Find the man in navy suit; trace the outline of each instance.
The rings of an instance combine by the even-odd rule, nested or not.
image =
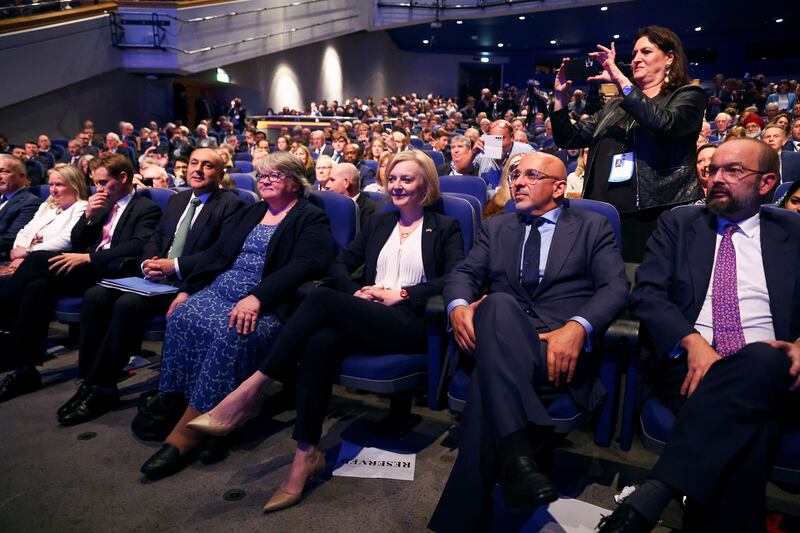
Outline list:
[[[47,342],[49,323],[58,298],[64,296],[78,296],[104,278],[121,276],[120,268],[126,258],[139,257],[161,214],[159,207],[148,199],[134,194],[133,183],[133,166],[128,158],[120,154],[106,154],[90,161],[90,167],[97,192],[89,197],[85,215],[78,220],[71,233],[72,252],[35,251],[29,254],[12,277],[0,288],[0,328],[10,330],[10,349],[1,355],[16,366],[15,372],[0,380],[0,403],[41,387],[41,379],[36,367],[43,359]]]
[[[566,393],[581,410],[592,410],[604,400],[605,392],[595,373],[596,356],[591,351],[592,346],[627,303],[629,286],[619,248],[609,221],[603,215],[571,208],[563,204],[567,170],[561,160],[549,154],[533,153],[525,156],[509,180],[517,212],[489,218],[469,256],[448,276],[443,293],[455,339],[462,351],[474,353],[475,366],[470,383],[469,397],[463,416],[458,458],[428,527],[436,531],[484,531],[490,524],[491,490],[498,479],[508,507],[529,510],[559,497],[548,478],[539,471],[532,455],[545,443],[553,425],[546,406]],[[484,287],[488,287],[488,296],[481,296]]]
[[[786,142],[782,148],[783,151],[800,152],[800,117],[792,119],[791,128],[791,134]]]
[[[645,483],[601,523],[600,531],[651,531],[670,499],[687,496],[684,531],[763,531],[765,526],[765,487],[771,466],[781,443],[782,427],[797,427],[800,407],[800,263],[800,220],[795,213],[761,205],[778,180],[779,159],[774,150],[759,140],[737,139],[724,142],[712,156],[707,206],[679,207],[662,215],[657,229],[651,236],[632,297],[632,307],[650,335],[655,358],[654,393],[678,417],[663,453]]]
[[[23,161],[16,157],[6,154],[0,154],[0,259],[7,258],[18,232],[32,219],[39,207],[41,200],[38,196],[31,193],[27,187],[29,182],[26,173],[26,167]]]
[[[81,309],[81,319],[79,355],[79,378],[84,380],[77,392],[58,411],[58,420],[62,425],[71,426],[96,418],[109,411],[118,403],[119,393],[116,385],[121,372],[131,356],[138,351],[148,318],[165,314],[174,298],[173,294],[148,297],[107,288],[98,285],[86,291]],[[219,187],[224,173],[224,162],[214,149],[202,148],[194,151],[190,158],[187,174],[187,181],[192,190],[179,193],[171,198],[163,215],[144,249],[132,275],[145,275],[151,279],[180,279],[196,266],[198,255],[221,238],[223,227],[244,204],[238,196]]]
[[[762,139],[779,154],[780,160],[780,164],[779,183],[783,183],[797,180],[800,176],[800,152],[789,151],[784,149],[787,139],[786,131],[780,126],[776,124],[770,124],[765,127],[762,133]]]

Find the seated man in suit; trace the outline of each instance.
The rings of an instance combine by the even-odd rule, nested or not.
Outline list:
[[[360,176],[357,168],[353,165],[349,163],[341,163],[336,165],[331,172],[329,179],[325,183],[324,190],[346,196],[352,199],[358,207],[358,226],[359,230],[365,227],[368,220],[378,209],[378,204],[366,194],[361,193],[360,182]]]
[[[473,144],[469,137],[463,135],[454,135],[450,141],[450,152],[451,160],[447,163],[440,165],[437,169],[440,176],[449,175],[471,175],[474,171],[472,164],[472,156],[471,151]]]
[[[760,206],[778,179],[778,154],[763,142],[749,139],[732,139],[721,144],[712,157],[707,206],[680,207],[664,213],[648,243],[632,297],[632,308],[649,333],[655,357],[654,394],[678,417],[665,448],[647,481],[601,524],[600,531],[651,531],[670,499],[687,496],[684,531],[765,531],[765,487],[771,464],[779,448],[784,425],[797,427],[800,407],[800,260],[800,217],[789,211]]]
[[[34,216],[41,203],[41,199],[29,191],[28,187],[29,183],[27,176],[25,163],[20,159],[14,156],[6,154],[0,154],[0,260],[6,260],[18,233]]]
[[[779,170],[780,182],[788,182],[797,180],[800,176],[800,152],[789,151],[784,149],[787,139],[787,135],[784,129],[777,124],[768,124],[764,129],[762,133],[762,139],[774,150],[778,153],[780,161],[780,166]]]
[[[173,294],[148,297],[107,288],[98,285],[86,291],[81,309],[81,332],[79,352],[79,377],[83,382],[74,396],[58,410],[58,420],[62,425],[70,426],[96,418],[112,409],[120,399],[116,385],[122,370],[129,360],[139,349],[147,320],[154,316],[165,314],[174,298]],[[243,204],[237,195],[218,187],[224,175],[224,161],[214,149],[197,149],[191,155],[187,175],[190,191],[184,191],[170,198],[166,211],[142,252],[137,273],[152,279],[180,279],[189,273],[196,264],[198,255],[221,238],[223,225],[228,222]]]
[[[361,151],[361,147],[356,143],[350,143],[345,146],[343,154],[343,161],[352,164],[358,169],[360,178],[360,186],[363,190],[365,186],[375,182],[375,172],[360,159],[359,155]]]
[[[471,154],[473,161],[474,169],[471,174],[482,177],[493,189],[499,186],[506,186],[506,184],[499,183],[503,168],[509,157],[518,153],[528,153],[534,151],[530,145],[514,142],[512,128],[509,122],[504,120],[497,120],[490,125],[488,134],[502,136],[502,151],[500,159],[495,159],[486,155],[483,151],[483,138],[479,139],[477,143],[473,146]]]
[[[458,457],[429,526],[433,531],[485,531],[490,526],[491,490],[498,479],[509,508],[530,509],[555,500],[558,496],[549,479],[539,471],[532,455],[545,444],[553,424],[546,407],[560,395],[568,394],[580,409],[591,411],[602,402],[605,392],[595,373],[597,360],[590,348],[627,303],[629,286],[619,248],[611,225],[605,216],[563,205],[567,171],[559,159],[549,154],[533,153],[524,156],[509,180],[517,212],[488,218],[470,255],[447,277],[443,294],[456,342],[463,351],[474,353],[475,365],[470,384],[469,398],[463,415]],[[484,287],[488,287],[488,296],[481,296]]]
[[[728,113],[720,112],[715,117],[716,131],[710,135],[709,142],[713,144],[720,144],[725,138],[728,132],[728,130],[732,122],[732,118]]]
[[[790,129],[790,135],[787,141],[784,145],[783,150],[793,152],[800,152],[800,116],[793,118]],[[796,105],[800,106],[800,104]]]
[[[125,258],[139,257],[161,214],[159,207],[147,198],[133,195],[133,166],[128,158],[120,154],[106,154],[90,161],[90,167],[97,192],[89,197],[85,215],[78,220],[71,233],[72,252],[62,253],[47,251],[31,252],[15,273],[0,289],[0,329],[10,330],[10,349],[3,356],[16,366],[15,371],[0,381],[0,403],[41,387],[41,377],[35,367],[41,363],[45,353],[49,324],[57,299],[63,296],[81,295],[103,278],[122,276],[120,269]]]

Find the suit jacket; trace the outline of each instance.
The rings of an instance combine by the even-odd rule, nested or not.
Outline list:
[[[632,295],[632,309],[647,329],[658,355],[669,354],[685,336],[695,332],[694,325],[701,310],[707,293],[715,257],[717,218],[704,206],[686,206],[666,212],[659,219],[657,229],[649,239],[644,260],[636,273],[636,285]],[[793,341],[800,335],[800,217],[793,213],[780,209],[762,206],[760,219],[762,256],[776,340]]]
[[[80,218],[74,227],[71,234],[72,247],[75,252],[90,253],[90,264],[98,278],[121,274],[120,270],[126,258],[140,258],[144,246],[153,232],[161,216],[161,211],[156,204],[149,199],[134,194],[117,223],[108,249],[95,251],[102,239],[102,233],[103,221],[88,222],[85,216]]]
[[[26,187],[18,190],[11,200],[7,200],[7,205],[0,210],[0,257],[6,257],[11,249],[18,233],[35,215],[42,201],[38,196],[34,194]]]
[[[378,203],[373,200],[367,195],[361,192],[355,202],[359,209],[359,229],[361,230],[365,229],[370,219],[379,209]]]
[[[627,304],[629,287],[623,262],[610,223],[603,215],[571,208],[565,205],[556,225],[543,277],[531,298],[522,286],[519,277],[520,261],[526,227],[515,213],[498,215],[485,221],[477,242],[468,256],[448,277],[444,291],[445,305],[457,299],[475,302],[483,292],[491,293],[500,292],[514,296],[522,309],[534,314],[551,330],[561,328],[572,316],[582,316],[592,325],[593,336],[602,338],[602,334]]]
[[[444,277],[463,257],[463,243],[458,222],[454,219],[426,209],[422,224],[422,255],[426,281],[409,287],[404,287],[408,292],[411,305],[418,311],[422,311],[429,297],[441,293],[444,283]],[[353,242],[341,251],[331,266],[329,272],[337,289],[352,295],[361,287],[374,284],[377,274],[378,255],[394,230],[399,218],[399,211],[378,214],[372,217]],[[363,274],[357,281],[352,278],[351,273],[364,264]]]
[[[297,288],[303,283],[323,276],[336,251],[330,229],[329,219],[325,213],[302,197],[286,215],[269,241],[261,282],[249,292],[260,300],[262,313],[275,312],[281,320],[286,320],[291,310],[291,300]],[[266,202],[259,203],[239,210],[234,218],[223,229],[224,239],[220,239],[210,248],[206,250],[193,262],[194,269],[181,270],[185,280],[180,285],[182,290],[193,293],[207,285],[218,275],[230,267],[238,256],[247,237],[264,216],[268,207]]]
[[[357,165],[357,168],[359,172],[360,185],[360,189],[363,189],[367,185],[376,181],[376,174],[374,170],[363,162],[359,161]]]
[[[800,153],[785,150],[780,152],[781,166],[781,182],[783,183],[797,180],[800,176]]]
[[[202,252],[210,247],[220,239],[223,226],[231,221],[244,204],[235,193],[225,190],[219,189],[212,192],[190,229],[182,255],[179,259],[180,272],[196,270],[196,262]],[[193,190],[179,192],[170,199],[165,212],[149,240],[144,246],[139,263],[153,257],[167,257],[169,250],[172,245],[179,221],[193,194]]]
[[[793,139],[789,138],[782,148],[782,151],[797,152],[799,151]]]

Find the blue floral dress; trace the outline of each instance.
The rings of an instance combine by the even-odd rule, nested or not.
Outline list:
[[[229,328],[229,313],[237,302],[246,296],[261,280],[268,243],[278,226],[259,225],[250,232],[233,266],[218,276],[209,286],[195,294],[177,308],[168,321],[162,360],[160,386],[161,392],[177,392],[187,397],[191,406],[202,412],[207,412],[255,371],[284,324],[273,314],[259,315],[255,330],[248,335],[239,335],[235,328]]]

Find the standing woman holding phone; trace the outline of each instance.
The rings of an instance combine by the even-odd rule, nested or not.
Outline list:
[[[601,45],[590,55],[602,64],[603,71],[587,80],[616,84],[622,97],[611,101],[589,118],[572,124],[569,118],[569,89],[573,80],[567,80],[564,67],[569,58],[564,59],[554,84],[555,97],[551,119],[555,144],[561,148],[590,148],[584,181],[583,197],[608,202],[619,211],[622,219],[623,257],[627,262],[641,262],[647,239],[654,229],[659,215],[674,206],[694,202],[703,196],[697,177],[695,165],[695,149],[706,106],[706,96],[700,87],[689,84],[688,65],[679,37],[670,30],[659,26],[648,26],[638,31],[635,38],[631,64],[632,80],[617,67],[615,46],[612,42],[609,48]]]

